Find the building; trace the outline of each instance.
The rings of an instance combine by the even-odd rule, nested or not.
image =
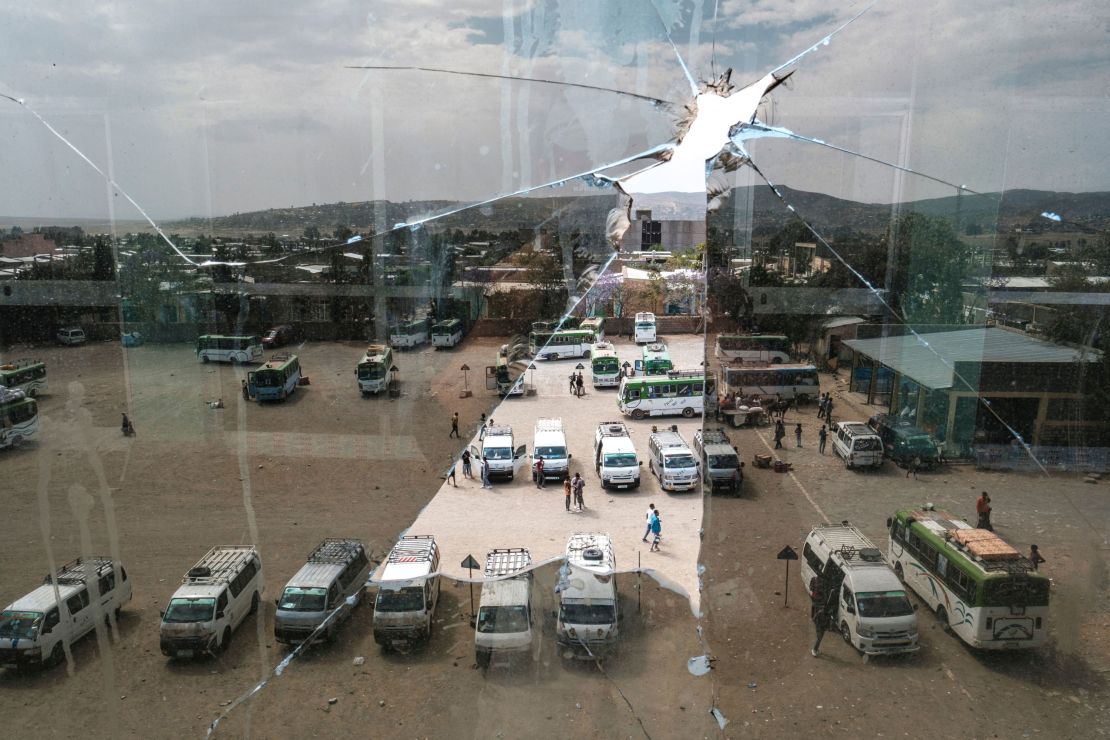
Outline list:
[[[1064,346],[1029,337],[1023,333],[996,326],[847,340],[842,343],[854,352],[850,390],[867,395],[867,402],[886,408],[876,409],[909,420],[946,443],[946,453],[951,457],[971,457],[975,445],[1010,445],[1016,433],[1030,445],[1068,446],[1074,443],[1077,428],[1096,434],[1105,428],[1105,421],[1083,419],[1083,397],[1078,391],[1088,364],[1102,360],[1097,350]]]

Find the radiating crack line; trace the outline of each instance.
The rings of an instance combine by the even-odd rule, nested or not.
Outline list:
[[[667,39],[686,78],[689,83],[692,95],[697,96],[699,89],[698,85],[682,57],[672,37],[669,29],[656,3],[656,0],[650,0],[653,9],[663,29]]]
[[[658,106],[663,105],[678,106],[675,102],[618,89],[567,81],[549,80],[545,79],[483,72],[452,70],[448,69],[419,66],[397,65],[346,65],[344,69],[402,71],[414,71],[519,81],[564,86],[616,94],[630,97],[646,101]]]

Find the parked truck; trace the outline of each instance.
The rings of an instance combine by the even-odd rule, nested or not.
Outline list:
[[[495,656],[509,657],[526,654],[531,650],[533,642],[532,575],[529,569],[532,561],[528,550],[524,548],[492,549],[487,555],[484,571],[484,576],[476,622],[475,642],[476,662],[483,669],[488,667]]]
[[[567,540],[566,560],[561,570],[557,590],[560,600],[556,628],[557,642],[564,657],[591,660],[601,659],[612,652],[618,642],[620,613],[617,593],[615,552],[609,535],[601,533],[575,533]]]
[[[711,487],[711,492],[725,491],[733,495],[740,495],[743,481],[743,470],[744,464],[739,458],[739,453],[722,427],[696,430],[694,437],[694,449],[699,458],[704,482]]]
[[[407,650],[429,639],[440,589],[439,552],[433,535],[406,535],[394,545],[375,580],[378,585],[378,592],[375,602],[373,620],[374,640],[386,650]]]

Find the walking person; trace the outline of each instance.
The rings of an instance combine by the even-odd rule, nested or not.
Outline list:
[[[661,515],[659,510],[655,510],[651,521],[650,528],[653,535],[651,546],[649,551],[660,551],[661,531]]]
[[[906,478],[909,478],[911,474],[916,481],[917,478],[917,473],[922,461],[920,457],[915,455],[907,463]]]
[[[801,423],[797,423],[794,432],[796,440],[796,448],[802,448],[802,427]]]
[[[584,379],[583,375],[581,371],[579,371],[576,378],[576,382],[577,396],[581,398],[584,394]]]
[[[819,453],[823,455],[825,451],[827,440],[827,430],[826,425],[823,424],[820,429],[818,433],[819,441]]]
[[[833,406],[833,402],[831,396],[827,399],[826,406],[826,413],[825,417],[827,422],[831,425],[833,420],[832,417]]]
[[[249,390],[247,383],[244,378],[241,382],[241,388],[242,396],[244,400],[250,400]]]
[[[545,487],[544,460],[542,457],[537,457],[534,467],[534,477],[537,488],[541,489]]]
[[[449,438],[453,436],[456,438],[460,438],[459,429],[459,415],[457,411],[452,415],[451,422],[451,431],[449,435]]]
[[[482,488],[485,489],[492,489],[492,486],[489,475],[489,465],[488,460],[483,454],[481,466]]]
[[[569,514],[571,510],[572,492],[572,486],[569,477],[564,479],[563,484],[565,499],[566,510]]]
[[[478,434],[479,440],[483,440],[486,432],[486,414],[483,412],[481,415],[478,430]]]
[[[577,379],[575,374],[572,370],[569,377],[569,392],[573,395],[576,393]]]
[[[571,485],[574,495],[574,501],[580,512],[585,510],[584,499],[583,495],[585,483],[579,472],[576,472]]]
[[[1029,559],[1031,563],[1033,572],[1039,570],[1039,565],[1046,562],[1045,558],[1040,554],[1038,547],[1035,543],[1030,546],[1030,552]]]
[[[445,478],[446,482],[449,482],[453,487],[457,487],[456,478],[456,461],[452,459]]]
[[[775,442],[774,449],[783,449],[782,440],[785,435],[785,431],[784,426],[781,420],[777,420],[775,424],[774,438]]]
[[[646,525],[644,534],[642,538],[642,542],[648,542],[648,535],[650,534],[652,521],[655,515],[655,508],[654,503],[650,503],[645,515],[645,521]]]
[[[471,460],[471,456],[469,450],[464,449],[461,456],[463,468],[463,474],[465,478],[473,479]]]
[[[976,528],[993,531],[993,527],[990,520],[991,516],[992,508],[990,504],[991,500],[987,492],[984,490],[976,501],[977,523]]]

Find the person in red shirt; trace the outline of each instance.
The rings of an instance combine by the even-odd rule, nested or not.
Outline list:
[[[990,504],[991,499],[985,490],[976,501],[976,509],[978,517],[977,528],[993,531],[993,527],[990,521],[992,508]]]

